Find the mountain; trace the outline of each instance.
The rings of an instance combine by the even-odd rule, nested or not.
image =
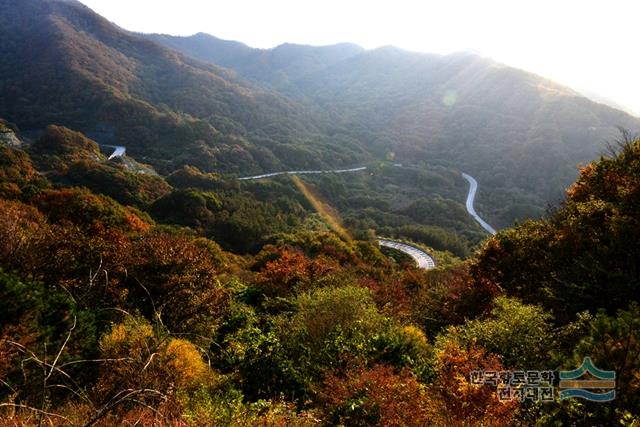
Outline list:
[[[84,425],[111,426],[132,423],[162,427],[181,425],[294,425],[510,426],[531,425],[635,425],[640,405],[640,284],[637,260],[640,254],[640,140],[627,140],[608,156],[585,167],[560,208],[548,217],[509,228],[488,239],[467,263],[430,250],[439,268],[427,270],[413,266],[408,256],[379,246],[371,233],[364,241],[294,221],[304,210],[292,179],[257,184],[267,202],[254,200],[239,186],[227,193],[225,179],[187,167],[159,181],[165,186],[165,195],[145,193],[156,201],[127,207],[127,193],[137,196],[161,186],[149,185],[100,154],[97,144],[74,130],[50,125],[45,136],[23,150],[11,142],[20,139],[11,123],[0,121],[0,207],[0,379],[0,418],[4,425]],[[478,365],[490,371],[507,371],[521,365],[545,372],[569,372],[585,364],[586,354],[591,364],[615,375],[616,407],[598,401],[578,405],[565,401],[532,409],[531,403],[497,398],[498,386],[474,384]],[[77,181],[63,182],[33,166],[51,167],[49,160],[62,160],[58,171],[89,162],[96,172],[91,189],[77,187]],[[259,244],[259,252],[241,257],[225,251],[216,243],[241,238],[256,245],[266,228],[286,224],[290,229]],[[125,190],[110,197],[101,194],[100,181]],[[538,378],[543,387],[551,386],[552,377]],[[296,210],[282,216],[287,205]]]
[[[296,157],[313,165],[321,165],[322,153],[312,147],[306,153],[299,149],[290,155],[291,144],[311,139],[316,130],[312,120],[305,116],[304,109],[282,96],[246,83],[228,70],[192,59],[113,25],[78,2],[53,0],[0,1],[0,114],[24,130],[41,129],[52,122],[85,132],[99,142],[126,145],[130,153],[170,173],[175,165],[194,163],[211,170],[259,170],[281,166],[281,158]],[[353,161],[349,152],[346,162]]]
[[[495,225],[532,215],[561,190],[575,160],[595,155],[617,124],[635,129],[639,121],[540,77],[465,53],[445,56],[417,54],[390,47],[365,52],[348,46],[320,48],[291,45],[261,52],[233,42],[218,43],[228,66],[243,55],[280,60],[251,60],[233,70],[206,63],[116,27],[73,0],[0,0],[0,426],[270,426],[513,426],[536,425],[640,426],[640,139],[623,132],[608,154],[582,168],[578,179],[553,211],[487,236],[463,201],[480,188],[479,212]],[[606,379],[588,400],[552,399],[555,375],[586,370]],[[237,174],[261,170],[331,166],[367,161],[366,166],[336,173],[273,174],[267,179],[237,179]],[[496,384],[485,372],[510,372],[527,368],[526,400],[508,384]],[[409,254],[426,250],[438,268],[420,268]],[[402,251],[380,245],[381,237],[402,243]],[[480,183],[464,180],[460,171],[473,173]]]
[[[15,124],[28,136],[37,139],[49,123],[80,131],[100,144],[125,145],[128,154],[166,175],[188,164],[203,171],[245,175],[275,170],[343,167],[386,159],[424,169],[442,178],[450,171],[471,173],[480,184],[476,208],[493,226],[506,226],[516,219],[539,215],[547,204],[560,199],[563,189],[576,178],[576,165],[593,160],[618,133],[618,127],[640,131],[640,120],[621,111],[593,102],[571,90],[546,79],[472,54],[433,55],[410,52],[389,46],[367,51],[349,44],[319,47],[285,44],[272,49],[253,49],[239,42],[227,41],[203,34],[182,38],[160,35],[138,35],[119,28],[76,1],[46,0],[0,1],[0,116]],[[405,180],[401,190],[412,197],[428,190],[429,197],[455,197],[435,186],[425,189]],[[383,198],[399,191],[379,188],[358,188],[347,180],[348,193],[376,192]],[[405,209],[411,197],[404,197],[397,209]],[[448,189],[465,184],[446,181]],[[335,190],[319,188],[320,193],[329,194]],[[454,200],[460,206],[463,194]]]
[[[576,178],[578,164],[586,164],[605,150],[605,142],[617,138],[620,127],[635,132],[640,131],[640,120],[624,112],[591,101],[573,90],[531,73],[506,66],[476,55],[464,53],[446,55],[422,54],[387,46],[365,52],[352,49],[351,54],[324,67],[302,74],[296,65],[315,55],[322,48],[284,45],[270,50],[251,49],[233,42],[223,42],[201,34],[190,38],[152,37],[158,41],[187,54],[197,54],[198,58],[232,68],[242,76],[277,88],[282,94],[314,109],[336,129],[346,130],[350,136],[364,142],[376,158],[394,158],[399,162],[430,161],[474,174],[488,191],[480,191],[478,200],[494,223],[504,225],[533,212],[527,206],[542,206],[561,198],[563,189]],[[252,62],[250,67],[237,58],[266,58],[270,59]],[[279,81],[287,83],[274,86],[272,75],[286,73]],[[289,50],[290,56],[278,54],[283,49]],[[289,66],[274,59],[288,60]]]

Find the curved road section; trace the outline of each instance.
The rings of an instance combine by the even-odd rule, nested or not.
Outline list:
[[[412,257],[415,261],[419,268],[427,270],[435,268],[435,263],[432,257],[423,251],[413,246],[407,244],[386,239],[377,239],[380,246],[392,248],[400,251]]]
[[[365,170],[368,168],[365,166],[361,167],[346,169],[324,170],[311,170],[289,171],[277,172],[264,174],[260,175],[250,176],[238,178],[240,180],[255,180],[259,179],[268,178],[281,175],[293,175],[316,174],[341,173],[357,172]]]
[[[496,230],[492,227],[479,216],[475,210],[474,205],[474,201],[478,186],[477,181],[471,176],[465,173],[462,173],[462,176],[469,182],[470,186],[466,201],[466,208],[469,213],[485,230],[491,234],[496,234]]]

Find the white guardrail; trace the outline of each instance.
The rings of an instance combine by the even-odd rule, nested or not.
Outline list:
[[[413,246],[403,243],[391,240],[379,238],[378,242],[380,246],[392,248],[400,251],[412,257],[415,261],[419,268],[428,270],[435,268],[435,262],[432,257],[425,252]]]
[[[289,171],[276,172],[258,175],[253,176],[241,177],[237,179],[241,180],[254,180],[272,177],[282,175],[295,175],[314,174],[345,173],[362,171],[368,168],[364,166],[360,167],[346,169],[324,170],[311,170]]]

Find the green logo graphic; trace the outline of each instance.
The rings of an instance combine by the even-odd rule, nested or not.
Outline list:
[[[605,371],[598,368],[594,365],[590,357],[585,357],[580,367],[574,370],[568,371],[560,371],[559,376],[560,400],[574,397],[597,402],[605,402],[615,399],[615,381],[616,375],[615,371]]]

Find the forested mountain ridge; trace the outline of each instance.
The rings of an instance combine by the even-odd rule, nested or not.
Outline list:
[[[115,142],[127,146],[130,153],[170,172],[175,164],[196,163],[204,169],[257,171],[280,166],[281,159],[293,156],[287,151],[296,150],[299,162],[321,165],[324,152],[314,148],[300,149],[318,133],[313,121],[298,104],[270,91],[261,89],[244,82],[228,70],[192,59],[120,29],[78,2],[65,2],[54,0],[28,0],[17,2],[2,0],[0,4],[0,85],[0,115],[17,124],[24,130],[40,129],[51,123],[58,123],[86,132],[102,142]],[[329,156],[332,161],[353,162],[354,150],[341,153],[338,144]]]
[[[288,169],[354,166],[385,159],[421,167],[444,167],[473,174],[481,184],[478,201],[480,211],[496,226],[510,225],[514,220],[539,215],[547,204],[559,200],[565,187],[575,178],[577,165],[594,159],[621,126],[633,132],[640,129],[640,121],[620,111],[593,102],[568,89],[534,75],[469,54],[440,55],[418,54],[391,47],[365,51],[351,44],[320,47],[286,44],[266,51],[200,34],[189,38],[134,34],[120,29],[77,2],[50,0],[1,1],[0,6],[0,115],[17,124],[27,134],[53,123],[79,130],[100,143],[126,145],[128,154],[166,174],[188,164],[205,171],[244,175]]]
[[[635,131],[639,121],[544,79],[470,54],[440,55],[417,54],[390,47],[367,51],[348,44],[321,48],[291,45],[263,51],[201,35],[183,39],[171,48],[116,27],[75,0],[0,0],[0,426],[308,426],[507,427],[576,425],[638,427],[640,419],[640,139],[624,132],[618,144],[608,137],[618,124]],[[598,369],[615,372],[615,390],[601,382],[616,398],[605,402],[564,398],[556,378],[585,364],[587,356]],[[478,212],[502,230],[489,237],[464,207],[469,188],[462,171],[478,177]],[[380,237],[402,240],[428,252],[437,268],[420,270],[406,254],[378,244]],[[291,169],[332,169],[363,164],[354,174],[280,174],[267,179],[239,180],[238,176]],[[553,210],[543,213],[545,204],[566,188],[578,162],[593,157]],[[233,70],[202,62],[217,57]],[[492,381],[493,374],[508,375],[505,385]],[[502,228],[514,218],[541,216]],[[612,148],[597,157],[607,138]]]
[[[189,37],[179,37],[162,34],[151,34],[143,36],[200,60],[219,65],[236,71],[241,75],[253,81],[271,86],[276,88],[285,86],[309,74],[321,71],[330,66],[363,52],[363,48],[353,44],[347,43],[318,47],[286,43],[271,49],[255,49],[236,41],[223,40],[204,33],[199,33]]]

